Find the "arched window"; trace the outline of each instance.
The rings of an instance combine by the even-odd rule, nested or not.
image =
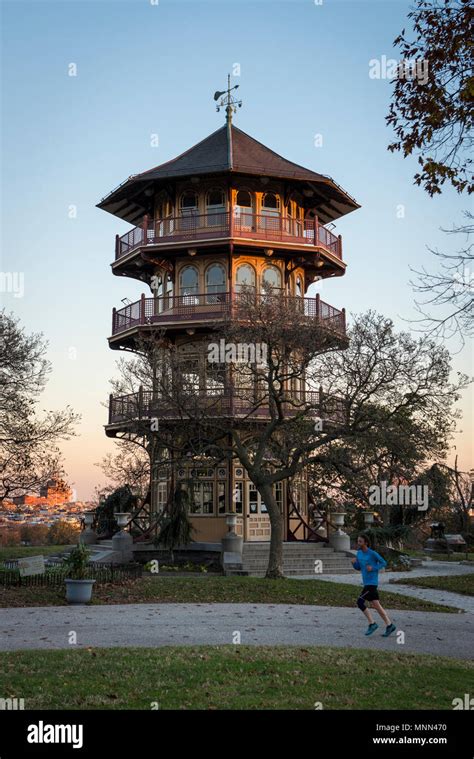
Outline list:
[[[192,190],[188,190],[183,193],[181,197],[181,201],[180,205],[182,214],[190,214],[197,211],[198,205],[198,197],[196,192]]]
[[[184,303],[188,304],[197,302],[197,297],[199,289],[199,278],[197,269],[193,266],[186,266],[181,270],[180,277],[180,294],[182,297]]]
[[[276,231],[280,229],[280,199],[275,193],[264,193],[262,200],[262,207],[261,211],[263,219],[262,220],[264,229],[269,230]]]
[[[276,194],[272,193],[265,193],[263,197],[262,204],[262,209],[270,211],[278,212],[280,208],[280,202],[279,198]]]
[[[252,200],[251,193],[246,190],[238,190],[236,198],[236,202],[237,206],[248,208],[252,208]]]
[[[296,277],[295,286],[295,292],[297,297],[304,297],[301,277],[299,275]]]
[[[213,264],[206,269],[206,303],[218,303],[223,302],[223,295],[226,291],[226,272],[224,268],[221,264]]]
[[[193,190],[186,190],[181,196],[180,202],[181,224],[181,229],[191,229],[195,226],[198,213],[198,194]]]
[[[280,289],[282,280],[280,271],[277,267],[273,266],[268,266],[264,271],[262,277],[262,283],[264,283],[268,286],[273,289]]]
[[[255,271],[251,265],[247,264],[243,264],[238,267],[236,274],[236,291],[240,292],[248,288],[255,288],[256,280]]]
[[[223,215],[225,212],[225,195],[223,190],[219,188],[215,188],[210,190],[207,194],[206,199],[206,210],[207,226],[217,227],[223,225],[224,219]]]
[[[252,196],[250,192],[246,190],[238,190],[236,197],[236,205],[234,210],[235,220],[235,225],[237,229],[243,229],[250,230],[254,227],[253,220],[253,207]]]

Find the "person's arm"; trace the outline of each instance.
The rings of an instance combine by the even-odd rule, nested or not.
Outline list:
[[[372,557],[376,564],[378,568],[378,569],[382,569],[386,567],[387,566],[387,562],[383,559],[383,557],[376,552],[372,550]]]
[[[353,568],[356,570],[360,570],[361,568],[359,563],[357,559],[358,558],[353,558],[355,559],[352,559]]]

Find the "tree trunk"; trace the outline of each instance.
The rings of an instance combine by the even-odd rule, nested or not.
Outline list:
[[[283,516],[276,502],[272,487],[269,483],[261,486],[256,486],[267,508],[270,520],[271,530],[271,534],[269,560],[265,577],[272,579],[283,579],[284,575],[282,570],[283,560]]]

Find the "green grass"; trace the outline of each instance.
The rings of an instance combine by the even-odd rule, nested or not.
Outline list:
[[[453,561],[457,562],[466,560],[466,553],[464,552],[458,552],[454,553],[447,554],[441,553],[435,553],[423,554],[427,557],[431,557],[433,560],[440,561]],[[474,561],[474,553],[470,552],[467,556],[467,560]]]
[[[463,595],[474,596],[474,572],[473,574],[445,576],[433,576],[414,578],[409,578],[393,581],[397,584],[410,585],[424,588],[437,589],[461,594]]]
[[[453,561],[457,562],[466,560],[466,552],[451,552],[449,555],[445,553],[432,553],[417,549],[403,549],[403,553],[404,553],[410,556],[421,558],[430,558],[437,561]],[[469,561],[474,561],[474,553],[470,552],[467,557]]]
[[[3,697],[24,697],[26,709],[150,709],[154,701],[161,709],[216,709],[313,710],[317,701],[326,709],[452,709],[452,700],[461,694],[474,692],[474,663],[432,656],[322,647],[195,646],[189,647],[85,649],[65,651],[39,650],[2,653],[0,673],[0,691]]]
[[[0,547],[0,562],[6,560],[16,559],[30,556],[43,555],[49,555],[63,552],[64,551],[73,546],[61,545],[44,545],[42,546],[14,546]]]
[[[295,579],[275,580],[247,577],[229,577],[206,575],[194,577],[145,577],[135,582],[129,581],[122,584],[97,585],[93,592],[93,604],[152,603],[237,603],[300,604],[353,607],[358,593],[358,586],[315,580],[299,580]],[[65,605],[64,590],[60,588],[36,587],[0,588],[0,607]],[[383,605],[392,610],[411,610],[457,612],[453,608],[410,597],[383,591],[381,597]]]

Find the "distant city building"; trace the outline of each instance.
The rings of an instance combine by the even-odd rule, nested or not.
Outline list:
[[[64,481],[59,479],[51,479],[45,485],[41,487],[39,496],[31,495],[24,495],[13,498],[14,504],[19,505],[48,506],[47,507],[61,505],[70,502],[73,494],[72,491]]]

